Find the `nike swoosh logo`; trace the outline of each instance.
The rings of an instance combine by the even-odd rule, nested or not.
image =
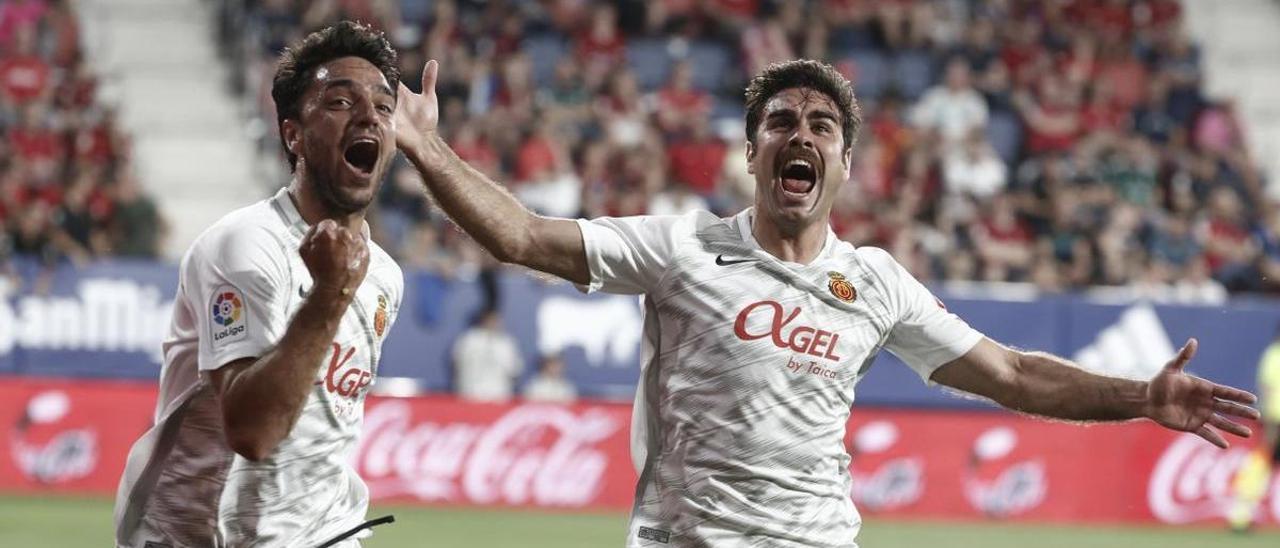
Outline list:
[[[715,263],[719,266],[726,266],[743,263],[752,262],[756,259],[734,259],[726,260],[723,255],[718,255],[715,260]]]

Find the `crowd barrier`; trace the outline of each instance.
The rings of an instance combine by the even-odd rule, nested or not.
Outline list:
[[[1280,325],[1280,307],[1270,301],[1236,301],[1220,306],[1163,305],[1140,302],[1103,302],[1081,295],[1010,295],[994,292],[980,296],[938,290],[947,307],[996,340],[1022,348],[1039,349],[1074,358],[1087,368],[1127,376],[1150,376],[1192,335],[1201,339],[1199,353],[1188,369],[1215,381],[1254,389],[1256,361]],[[176,268],[170,265],[117,261],[55,270],[45,293],[14,291],[0,301],[0,372],[32,375],[154,379],[158,377],[161,340],[166,332],[176,285]],[[639,373],[642,316],[637,297],[581,294],[570,286],[516,273],[499,275],[499,304],[505,325],[516,341],[526,362],[525,378],[532,373],[538,356],[554,352],[564,355],[567,375],[584,396],[630,401]],[[423,391],[439,392],[451,389],[450,351],[453,341],[464,331],[483,302],[482,291],[474,281],[447,279],[426,272],[407,272],[404,305],[385,342],[379,376],[415,378]],[[885,351],[857,390],[859,403],[896,406],[973,407],[983,403],[955,397],[925,386],[913,373]]]
[[[855,409],[846,440],[850,455],[851,495],[865,515],[972,520],[1185,524],[1218,522],[1231,504],[1231,481],[1249,450],[1249,441],[1221,451],[1192,435],[1174,433],[1145,422],[1087,427],[1035,420],[1007,413],[975,410]],[[571,405],[466,403],[444,396],[368,399],[365,410],[365,430],[359,447],[350,458],[368,484],[374,501],[434,505],[531,507],[567,511],[627,511],[637,479],[629,451],[630,406],[614,402],[585,402]],[[0,492],[31,494],[65,493],[113,495],[129,447],[151,422],[156,388],[141,382],[8,378],[0,378],[0,427],[8,430],[0,465]],[[1263,525],[1280,523],[1280,474],[1276,476],[1261,511]]]

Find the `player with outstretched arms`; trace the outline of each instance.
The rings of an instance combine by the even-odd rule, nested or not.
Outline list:
[[[294,178],[272,198],[230,213],[204,232],[192,245],[179,266],[179,287],[169,336],[166,340],[155,426],[134,445],[119,487],[115,516],[118,546],[154,548],[242,546],[316,547],[362,524],[369,500],[366,487],[346,460],[360,433],[365,395],[377,371],[382,342],[399,309],[403,288],[401,268],[370,238],[365,215],[396,152],[394,122],[398,77],[395,52],[381,34],[353,23],[342,23],[310,35],[284,53],[272,84],[282,138]],[[351,537],[338,546],[358,546]]]
[[[747,165],[756,182],[754,206],[726,219],[699,211],[685,215],[573,220],[540,217],[526,210],[506,191],[458,158],[437,133],[438,107],[434,89],[439,64],[431,60],[423,72],[423,95],[400,89],[396,143],[423,176],[428,190],[457,224],[502,261],[519,264],[567,279],[583,290],[644,295],[643,367],[634,409],[633,454],[642,465],[626,546],[854,546],[861,520],[849,497],[848,457],[842,442],[856,384],[881,348],[896,353],[925,380],[982,396],[1021,412],[1075,421],[1109,421],[1148,418],[1172,429],[1196,433],[1219,447],[1228,445],[1219,431],[1247,437],[1249,430],[1225,416],[1255,417],[1252,394],[1199,379],[1182,371],[1197,349],[1193,339],[1149,382],[1098,376],[1048,354],[1013,350],[987,338],[954,315],[885,251],[839,241],[829,227],[829,213],[840,186],[848,177],[860,118],[849,83],[830,66],[813,60],[771,65],[752,80],[746,92]]]

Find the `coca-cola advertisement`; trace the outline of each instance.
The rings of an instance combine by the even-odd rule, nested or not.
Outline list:
[[[532,506],[556,508],[629,508],[636,478],[629,456],[630,405],[614,404],[551,405],[545,404],[516,405],[461,403],[453,398],[371,398],[366,408],[364,433],[354,462],[376,500],[390,499],[447,504]]]
[[[850,455],[851,496],[864,514],[918,518],[1187,524],[1220,522],[1234,504],[1233,483],[1253,448],[1249,439],[1223,451],[1192,435],[1177,434],[1146,422],[1088,426],[1042,421],[1003,412],[855,408],[845,442]],[[372,397],[366,402],[363,437],[351,457],[375,500],[436,505],[537,507],[565,511],[589,510],[624,511],[630,508],[636,477],[629,450],[630,405],[594,401],[568,405],[520,403],[498,404],[465,402],[446,396],[400,398]],[[0,378],[0,426],[8,430],[0,460],[0,492],[63,492],[113,496],[129,447],[150,424],[157,391],[150,383]],[[1275,527],[1280,521],[1280,476],[1272,477],[1258,511],[1259,525]]]

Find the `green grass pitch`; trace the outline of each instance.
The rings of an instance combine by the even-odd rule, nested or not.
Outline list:
[[[864,548],[1280,548],[1280,530],[1272,529],[1247,535],[1232,535],[1219,528],[1123,527],[1096,527],[883,520],[872,517],[865,523],[858,543]],[[365,542],[366,548],[424,547],[435,548],[604,548],[621,546],[627,517],[620,514],[572,514],[526,511],[377,506],[369,514],[374,517],[389,513],[396,514],[396,523],[377,528],[376,535]],[[36,546],[66,548],[111,546],[111,501],[100,499],[37,497],[0,496],[0,547]]]

